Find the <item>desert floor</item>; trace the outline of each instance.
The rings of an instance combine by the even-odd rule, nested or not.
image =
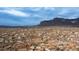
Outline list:
[[[0,51],[78,51],[79,49],[79,28],[75,27],[40,27],[38,28],[0,28]]]

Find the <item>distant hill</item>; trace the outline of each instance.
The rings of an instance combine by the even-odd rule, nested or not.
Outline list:
[[[4,25],[0,25],[0,28],[28,28],[28,26],[10,26]]]
[[[44,21],[40,22],[39,26],[68,26],[79,27],[79,18],[73,19],[69,19],[59,18],[55,18],[47,21]]]
[[[27,26],[10,26],[4,25],[0,25],[0,28],[28,28],[39,27],[37,25],[29,26],[25,25]]]

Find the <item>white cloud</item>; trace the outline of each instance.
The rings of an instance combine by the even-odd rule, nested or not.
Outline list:
[[[33,14],[32,17],[39,17],[37,18],[44,17],[38,14]]]
[[[30,15],[31,14],[24,13],[24,12],[12,9],[8,10],[0,10],[0,12],[1,12],[14,15],[17,16],[25,17],[29,17]]]
[[[75,8],[62,8],[61,11],[58,12],[57,17],[62,17],[72,19],[79,17],[79,9]]]
[[[39,11],[43,8],[41,7],[31,7],[30,9],[34,11]]]
[[[67,18],[71,19],[74,19],[79,17],[79,15],[75,14],[71,15]]]
[[[44,7],[44,10],[55,10],[55,8],[53,7]]]
[[[32,7],[31,10],[36,11],[41,11],[44,10],[42,11],[51,10],[55,10],[55,8],[51,7]]]
[[[60,15],[64,15],[70,12],[70,9],[63,9],[57,14]]]

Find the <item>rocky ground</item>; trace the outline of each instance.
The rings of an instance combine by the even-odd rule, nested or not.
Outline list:
[[[26,29],[18,28],[0,28],[0,51],[78,51],[79,49],[79,28],[72,28],[66,27],[68,28],[60,27],[41,27],[39,28],[24,28]]]

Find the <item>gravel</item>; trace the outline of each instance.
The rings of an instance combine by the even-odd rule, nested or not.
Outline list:
[[[8,28],[4,29],[5,28],[0,29],[0,50],[3,51],[79,51],[79,28],[69,28],[55,27],[45,27],[45,28],[43,27],[41,28],[32,28],[26,29],[28,28],[24,29],[20,28],[13,29],[15,28],[7,29]]]

